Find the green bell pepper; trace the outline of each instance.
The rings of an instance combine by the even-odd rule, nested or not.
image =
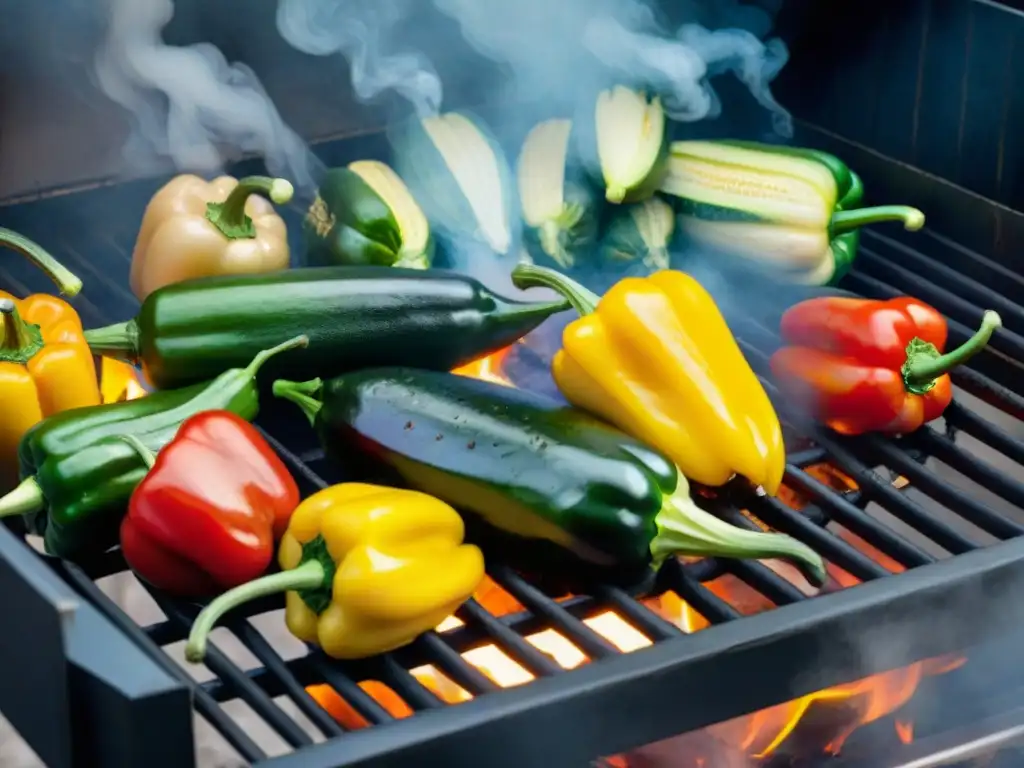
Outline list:
[[[153,393],[137,400],[65,411],[36,424],[24,436],[18,449],[22,484],[0,499],[0,518],[22,515],[29,531],[43,537],[47,553],[71,560],[96,555],[117,544],[119,526],[133,492],[148,470],[137,449],[123,439],[131,436],[155,454],[173,439],[181,424],[193,415],[207,410],[229,410],[250,421],[258,413],[258,393],[255,378],[261,366],[274,355],[309,343],[303,335],[258,354],[246,368],[227,371],[210,383],[173,391]]]

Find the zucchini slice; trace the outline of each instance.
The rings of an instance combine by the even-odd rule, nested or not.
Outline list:
[[[553,119],[538,124],[528,134],[520,153],[517,166],[518,193],[522,209],[528,253],[535,258],[547,257],[566,269],[575,267],[580,253],[595,243],[598,227],[598,203],[585,181],[570,169],[570,137],[574,126],[569,119]]]
[[[647,94],[619,85],[598,95],[595,112],[597,152],[606,189],[606,198],[610,203],[637,202],[653,194],[661,180],[666,162],[668,146],[667,118],[659,97],[648,98]]]

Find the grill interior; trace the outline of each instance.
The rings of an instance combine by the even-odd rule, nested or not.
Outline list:
[[[809,502],[801,510],[730,487],[703,505],[739,526],[757,526],[743,511],[805,542],[862,586],[810,598],[794,583],[763,563],[726,560],[668,564],[649,593],[634,595],[610,586],[567,599],[544,593],[506,568],[489,563],[489,577],[523,608],[498,617],[472,599],[457,614],[464,626],[424,636],[407,649],[370,660],[344,663],[278,641],[279,599],[264,600],[231,617],[214,636],[215,645],[230,631],[236,642],[211,648],[206,665],[212,677],[200,683],[161,650],[183,639],[197,607],[149,592],[165,619],[140,627],[95,582],[126,569],[117,552],[81,566],[49,562],[76,590],[136,643],[157,667],[192,690],[194,708],[245,762],[303,766],[408,765],[407,760],[448,759],[488,760],[489,765],[535,765],[539,755],[565,759],[551,764],[574,765],[920,659],[961,649],[1014,620],[1013,611],[999,611],[997,603],[1019,585],[1024,546],[987,547],[1024,533],[1024,398],[1014,390],[1024,353],[1024,281],[1003,268],[930,232],[905,242],[884,233],[866,235],[857,268],[842,287],[878,299],[911,291],[950,317],[950,346],[966,340],[985,308],[998,309],[1006,323],[987,351],[952,375],[959,392],[945,419],[905,439],[845,438],[797,420],[777,401],[790,449],[785,484]],[[53,196],[3,208],[4,224],[47,243],[87,285],[76,305],[87,327],[127,319],[138,305],[125,287],[136,223],[158,182],[142,181]],[[327,463],[306,424],[265,397],[260,424],[307,494],[343,478]],[[768,316],[746,311],[729,318],[746,356],[760,375],[779,341]],[[491,643],[538,680],[508,692],[459,654]],[[321,708],[304,688],[319,682],[331,686],[370,727],[353,734]],[[640,633],[651,647],[624,654],[587,620],[611,610]],[[381,136],[370,136],[318,146],[319,155],[330,165],[385,154]],[[570,673],[526,638],[553,628],[591,661]],[[751,618],[712,587],[723,575],[739,580],[776,609]],[[409,671],[430,664],[476,700],[451,708]],[[671,591],[712,626],[690,636],[658,610],[657,596]],[[21,294],[48,289],[26,263],[5,259],[0,284]],[[358,684],[367,680],[385,684],[416,714],[401,723]],[[986,600],[972,605],[973,620],[937,633],[925,628],[981,589]],[[192,744],[166,743],[147,752],[158,764],[179,766],[192,759]],[[840,494],[808,469],[828,461],[856,483],[857,489]],[[677,700],[680,682],[703,683],[700,705],[687,706]],[[576,715],[589,725],[568,736],[558,724]],[[645,697],[674,706],[649,719]],[[868,543],[870,550],[837,533],[841,527]],[[288,211],[290,231],[299,232],[297,211]],[[921,568],[920,575],[890,576],[894,570]],[[253,738],[252,722],[261,720],[265,737]],[[232,170],[239,175],[258,170],[252,163]],[[514,736],[521,727],[538,738]],[[868,653],[876,639],[886,648]]]
[[[1016,126],[1024,112],[1018,74],[1024,25],[1021,3],[990,0],[829,0],[750,0],[774,13],[792,54],[773,90],[798,119],[795,143],[832,150],[863,175],[871,200],[914,203],[928,214],[930,229],[907,236],[889,224],[864,233],[855,270],[841,288],[876,299],[910,292],[948,317],[950,347],[968,338],[986,308],[999,311],[1004,323],[987,350],[953,374],[957,398],[943,418],[905,439],[845,438],[805,423],[777,401],[789,448],[786,486],[807,503],[799,509],[731,487],[700,504],[739,526],[767,525],[806,542],[828,561],[835,583],[812,598],[789,572],[762,563],[727,560],[671,563],[641,593],[603,586],[590,595],[554,596],[491,562],[488,573],[510,611],[501,614],[490,600],[468,601],[456,615],[463,624],[425,636],[399,652],[359,662],[335,662],[285,636],[278,597],[252,604],[214,634],[205,673],[179,665],[181,642],[198,607],[154,593],[126,613],[118,594],[144,595],[117,552],[79,566],[36,557],[0,534],[0,605],[20,617],[19,633],[0,637],[0,708],[49,765],[172,768],[250,763],[283,766],[540,765],[644,768],[628,751],[860,678],[947,654],[965,654],[964,670],[922,679],[912,701],[854,733],[835,766],[912,765],[976,734],[976,722],[1002,732],[1017,726],[1024,680],[1006,661],[1017,654],[1024,573],[1024,397],[1024,280],[1018,275],[1024,238],[1019,160],[1024,154]],[[125,117],[86,80],[102,24],[26,4],[14,8],[0,39],[18,65],[0,95],[0,195],[20,202],[0,206],[0,223],[37,239],[84,279],[86,290],[74,303],[87,328],[126,319],[138,308],[127,286],[130,253],[144,205],[163,180],[111,184],[86,181],[121,173]],[[207,40],[254,67],[284,116],[303,136],[348,135],[315,147],[326,166],[387,155],[381,110],[355,103],[343,63],[296,54],[277,35],[271,13],[256,14],[245,0],[203,4],[180,0],[166,37],[173,44]],[[344,476],[328,463],[294,408],[267,398],[259,423],[307,494]],[[754,369],[762,376],[774,348],[781,299],[710,284]],[[493,94],[497,65],[465,66],[468,49],[462,42],[427,51],[450,93],[471,104]],[[688,126],[695,134],[757,136],[769,120],[741,86],[715,83],[727,107],[722,119]],[[506,691],[461,654],[493,645],[535,680]],[[53,288],[35,271],[12,255],[0,258],[0,287],[21,295]],[[758,764],[770,768],[809,768],[822,762],[821,743],[801,752],[797,732]],[[437,670],[474,699],[451,707],[417,676],[424,665]],[[568,671],[536,639],[555,631],[589,661]],[[519,359],[504,371],[518,386],[552,391],[541,369]],[[347,702],[344,718],[336,721],[305,688],[328,685]],[[664,4],[667,15],[716,24],[709,2]],[[632,627],[630,652],[622,652],[601,630],[609,612]],[[413,715],[400,719],[362,686],[369,681],[388,687]],[[56,78],[29,49],[41,40],[62,55]],[[827,462],[849,478],[851,491],[838,492],[818,470]],[[550,324],[524,349],[541,354],[558,332]],[[910,746],[897,739],[896,722],[920,724]],[[245,162],[228,170],[235,175],[264,172],[259,163]],[[285,215],[294,236],[302,212],[297,205]],[[197,756],[193,739],[224,746]],[[1016,751],[985,765],[1020,765]]]

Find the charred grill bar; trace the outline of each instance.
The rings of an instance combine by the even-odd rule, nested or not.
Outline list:
[[[125,568],[116,554],[83,566],[49,563],[114,637],[128,637],[138,650],[137,663],[117,670],[121,686],[130,690],[141,679],[166,681],[170,691],[191,690],[193,706],[247,762],[290,766],[402,766],[459,757],[496,766],[579,765],[847,682],[942,654],[965,651],[987,638],[1014,630],[1022,620],[1018,597],[1024,584],[1024,516],[1014,514],[1024,499],[1024,485],[1013,471],[998,470],[963,445],[962,434],[1003,455],[1016,469],[1024,465],[1024,441],[978,409],[994,407],[1017,418],[1024,414],[1017,362],[1024,357],[1024,315],[1015,302],[1018,285],[980,257],[960,252],[959,261],[933,254],[926,246],[943,244],[926,233],[910,247],[882,235],[865,236],[864,257],[845,285],[866,295],[882,297],[912,289],[950,317],[951,344],[962,341],[985,307],[998,308],[1007,322],[994,348],[953,377],[965,395],[947,413],[945,431],[929,426],[911,439],[844,438],[804,424],[781,408],[788,438],[801,441],[789,457],[785,482],[810,502],[804,510],[732,489],[704,503],[732,523],[755,526],[740,510],[803,541],[862,584],[811,598],[763,563],[733,561],[699,562],[663,568],[654,593],[670,590],[713,626],[689,635],[636,597],[611,586],[559,602],[502,567],[491,566],[490,577],[526,610],[498,617],[473,600],[457,613],[464,626],[424,637],[405,650],[362,662],[338,663],[317,652],[287,659],[243,616],[235,615],[225,625],[259,662],[245,670],[214,646],[206,662],[215,679],[199,685],[159,649],[183,639],[196,607],[153,594],[166,620],[140,629],[96,586],[96,580]],[[137,182],[6,207],[3,221],[30,236],[73,230],[75,239],[52,244],[88,286],[77,305],[87,326],[130,317],[135,305],[124,287],[134,222],[153,184]],[[101,758],[104,765],[182,765],[181,735],[190,731],[192,713],[185,696],[167,695],[154,709],[162,722],[133,753],[67,728],[47,737],[26,728],[27,737],[64,739],[54,755],[72,756],[82,765]],[[268,403],[261,424],[306,493],[340,478],[314,445],[314,435],[291,414]],[[459,654],[492,643],[539,680],[505,691]],[[754,313],[731,319],[746,355],[759,373],[778,342],[776,333]],[[650,641],[650,646],[624,654],[584,620],[610,609]],[[327,682],[371,727],[349,733],[310,697],[304,686]],[[286,754],[273,757],[220,705],[240,699],[287,745]],[[591,662],[569,672],[524,638],[552,628],[587,655]],[[751,616],[705,585],[724,574],[739,580],[778,608]],[[429,663],[475,698],[450,707],[408,671]],[[382,153],[378,137],[325,145],[319,150],[330,163]],[[98,730],[145,719],[144,706],[128,698],[117,711],[98,705],[91,715]],[[387,684],[416,714],[400,721],[357,684],[370,679]],[[20,293],[39,287],[38,277],[17,261],[7,261],[0,283]],[[839,494],[807,469],[833,461],[858,487]],[[0,705],[18,724],[41,714],[35,699],[9,696],[0,690]],[[892,575],[888,566],[834,533],[829,525],[841,525],[910,573]],[[930,456],[1002,499],[1001,508],[949,478]],[[29,558],[20,578],[41,581],[48,562]],[[68,707],[82,707],[84,687],[72,686],[64,699]],[[93,230],[88,221],[125,221],[123,231]],[[280,601],[270,600],[249,607],[246,617],[278,609]],[[290,713],[296,710],[327,739],[322,744]],[[18,680],[27,668],[4,662],[4,679]],[[913,542],[893,529],[892,518],[914,531]],[[892,485],[897,475],[908,479],[913,495]],[[866,510],[871,501],[891,517]],[[280,696],[292,702],[287,711],[275,702]],[[933,501],[952,513],[938,516]]]

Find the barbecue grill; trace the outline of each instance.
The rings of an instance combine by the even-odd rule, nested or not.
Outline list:
[[[819,594],[778,564],[724,560],[672,561],[642,593],[604,585],[589,595],[549,595],[510,570],[491,564],[487,572],[500,599],[471,599],[447,625],[399,651],[360,662],[333,662],[320,652],[277,643],[267,626],[281,623],[278,600],[264,600],[230,616],[214,637],[201,682],[165,651],[184,639],[197,606],[149,591],[163,618],[142,626],[107,595],[101,580],[127,569],[118,552],[76,565],[40,556],[15,529],[0,527],[0,607],[14,619],[0,636],[0,710],[47,765],[131,768],[196,765],[195,716],[202,717],[244,763],[296,767],[451,765],[484,766],[718,766],[730,750],[770,767],[820,765],[859,766],[966,765],[983,756],[992,765],[1020,765],[1013,744],[1024,743],[1024,675],[1013,669],[1024,574],[1024,281],[1018,271],[1024,227],[1015,155],[1021,151],[1015,119],[1024,98],[1014,92],[1024,18],[1010,3],[970,0],[895,4],[832,2],[787,4],[778,22],[793,51],[775,92],[798,118],[794,142],[835,152],[863,175],[870,196],[904,201],[927,211],[930,227],[911,235],[883,227],[863,236],[861,256],[841,288],[877,299],[911,292],[948,316],[951,346],[969,337],[985,309],[996,309],[1005,321],[988,350],[952,375],[958,396],[942,420],[906,438],[846,438],[806,423],[779,404],[789,450],[784,501],[730,486],[704,505],[731,523],[788,532],[828,560],[833,581]],[[75,304],[87,328],[133,317],[137,304],[127,287],[130,252],[145,202],[162,183],[160,178],[9,190],[0,223],[47,244],[87,285]],[[878,717],[827,715],[825,724],[796,716],[793,732],[772,729],[755,750],[693,737],[789,702],[914,665],[912,692]],[[293,411],[265,397],[259,425],[307,494],[343,478]],[[727,317],[755,371],[762,375],[778,340],[771,307],[754,304]],[[388,155],[381,131],[365,127],[315,142],[316,153],[328,166]],[[31,267],[7,257],[0,268],[0,287],[21,294],[49,289]],[[543,377],[526,353],[504,359],[500,375],[523,387]],[[740,106],[703,130],[749,132],[759,123]],[[516,686],[471,653],[484,647],[520,672]],[[577,651],[572,663],[539,638],[554,634]],[[229,171],[238,176],[262,171],[258,160],[244,160]],[[656,762],[649,749],[663,742],[675,762]],[[285,213],[292,235],[300,233],[300,210]],[[323,707],[325,685],[344,703]]]

